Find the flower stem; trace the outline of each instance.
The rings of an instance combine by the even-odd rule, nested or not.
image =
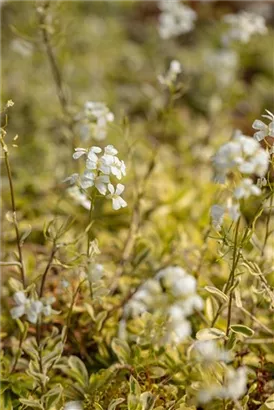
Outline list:
[[[26,276],[23,258],[22,249],[22,244],[20,240],[20,235],[18,223],[17,219],[16,208],[14,189],[13,185],[11,169],[10,165],[9,158],[8,148],[4,141],[3,136],[4,131],[2,129],[1,131],[0,141],[4,154],[5,164],[7,172],[9,184],[11,201],[13,218],[14,228],[15,226],[16,240],[17,246],[20,264],[19,266],[21,273],[21,277],[22,283],[24,288],[26,288]]]

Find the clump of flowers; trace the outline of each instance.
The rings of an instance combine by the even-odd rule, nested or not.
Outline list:
[[[77,174],[73,174],[65,180],[73,184],[77,184],[84,190],[91,188],[93,188],[101,194],[112,200],[113,209],[116,210],[127,206],[126,201],[120,196],[124,189],[124,185],[117,183],[116,189],[112,183],[111,178],[115,177],[119,180],[126,175],[126,167],[124,162],[117,157],[118,151],[111,145],[109,145],[104,148],[104,152],[100,147],[95,146],[88,149],[80,148],[76,148],[72,158],[77,159],[84,156],[86,160],[85,165],[85,172],[81,175]]]
[[[159,19],[159,33],[161,38],[166,39],[173,37],[175,37],[188,32],[194,28],[194,23],[197,17],[196,12],[189,7],[181,3],[177,0],[171,1],[167,1],[163,0],[158,4],[161,12]]]
[[[213,159],[215,171],[215,181],[219,183],[225,183],[228,175],[232,172],[238,174],[239,183],[234,189],[232,195],[228,200],[226,207],[218,204],[213,205],[211,209],[211,214],[213,226],[220,231],[225,213],[227,213],[234,222],[240,217],[240,210],[239,201],[242,199],[247,199],[251,196],[257,196],[261,195],[261,187],[253,182],[251,176],[255,175],[263,179],[269,167],[269,152],[263,149],[256,140],[244,135],[242,135],[238,130],[233,140],[220,147]]]
[[[252,125],[253,130],[254,129],[258,131],[254,133],[253,137],[258,141],[262,141],[266,136],[274,137],[274,115],[270,111],[266,110],[267,114],[261,116],[271,121],[270,122],[269,124],[265,124],[263,121],[256,119]]]
[[[262,35],[266,33],[267,29],[264,17],[257,14],[251,13],[246,11],[242,11],[237,14],[231,14],[225,15],[223,21],[229,25],[229,29],[224,38],[228,41],[234,40],[239,41],[242,43],[248,43],[250,39],[253,35],[258,34]]]
[[[168,88],[172,87],[175,83],[179,74],[180,74],[182,70],[180,62],[176,60],[172,60],[174,61],[171,61],[170,66],[166,74],[164,75],[160,75],[158,76],[158,80],[160,83],[161,84]]]
[[[135,317],[141,315],[145,312],[149,312],[157,316],[161,316],[166,318],[166,329],[161,343],[179,343],[191,334],[191,326],[187,318],[195,312],[203,308],[203,300],[196,292],[196,281],[194,277],[188,274],[180,267],[170,266],[170,267],[160,270],[154,279],[147,280],[134,295],[125,308],[125,317]]]
[[[81,127],[81,135],[83,140],[87,140],[90,137],[96,140],[100,141],[105,139],[107,135],[107,129],[109,123],[113,122],[114,118],[114,115],[108,108],[105,104],[101,102],[97,102],[87,101],[84,108],[84,114],[83,123]]]
[[[231,352],[219,347],[216,341],[212,340],[208,340],[204,341],[198,341],[194,343],[193,348],[198,360],[204,362],[227,362],[231,361],[232,357],[231,356]]]
[[[205,389],[200,391],[198,397],[200,403],[206,403],[210,401],[215,398],[224,399],[231,399],[235,401],[242,397],[245,393],[247,389],[246,385],[247,383],[247,369],[244,367],[240,367],[236,370],[230,367],[226,369],[223,385],[215,384],[217,385],[212,385],[212,384]]]
[[[13,296],[16,306],[11,309],[11,315],[13,319],[16,319],[26,315],[28,321],[33,324],[37,323],[39,317],[42,313],[44,316],[48,316],[54,313],[58,313],[52,309],[51,304],[54,303],[55,299],[54,297],[48,298],[43,299],[43,301],[39,300],[36,300],[32,298],[27,298],[24,292],[18,291]]]
[[[217,51],[207,51],[205,55],[205,62],[207,66],[215,76],[217,84],[222,87],[226,87],[233,81],[238,64],[238,57],[237,53],[233,50],[222,49]]]

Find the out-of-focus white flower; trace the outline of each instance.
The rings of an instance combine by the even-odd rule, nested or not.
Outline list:
[[[205,61],[208,67],[215,76],[217,81],[218,85],[223,86],[228,86],[234,79],[238,63],[238,56],[236,52],[232,50],[222,49],[218,51],[207,51],[205,55]]]
[[[79,401],[72,401],[65,403],[64,408],[64,410],[83,410],[83,407],[81,402]]]
[[[216,342],[217,341],[209,340],[207,341],[198,341],[194,343],[194,349],[197,354],[198,354],[198,358],[203,361],[210,362],[214,361],[219,362],[219,361],[228,362],[232,360],[231,354],[230,352],[220,348]]]
[[[240,210],[239,203],[233,203],[232,199],[230,198],[228,198],[227,202],[227,206],[226,210],[227,210],[229,216],[234,222],[238,220],[240,216]]]
[[[159,34],[161,38],[166,39],[180,35],[186,33],[190,31],[194,28],[194,22],[197,17],[196,12],[189,7],[176,1],[163,0],[159,2],[159,7],[162,12],[161,13],[159,19]]]
[[[261,116],[268,119],[271,121],[267,126],[263,121],[256,119],[254,122],[252,126],[253,129],[258,130],[258,131],[254,133],[253,137],[258,141],[262,141],[265,137],[269,136],[274,137],[274,114],[267,110],[265,111],[269,114]]]
[[[178,74],[180,74],[182,70],[181,69],[181,65],[178,60],[173,60],[170,64],[170,66],[166,74],[164,75],[160,75],[158,76],[158,80],[160,83],[161,84],[167,87],[171,87],[176,81]]]
[[[63,180],[63,182],[67,182],[72,185],[76,184],[79,179],[79,174],[77,173],[73,173],[72,175]]]
[[[226,372],[225,377],[224,383],[222,386],[218,384],[214,385],[207,386],[207,388],[200,391],[198,395],[198,399],[200,403],[206,403],[210,402],[214,398],[228,399],[237,400],[242,397],[245,393],[247,389],[246,385],[247,383],[247,371],[245,367],[239,367],[238,369],[228,368]]]
[[[237,14],[231,14],[225,15],[223,19],[230,27],[228,31],[225,35],[225,40],[228,41],[233,40],[237,40],[243,43],[247,43],[254,34],[258,34],[262,35],[267,33],[267,29],[264,17],[257,14],[251,13],[246,11],[242,11]]]
[[[46,316],[50,316],[53,313],[58,313],[54,310],[53,310],[51,305],[56,301],[55,297],[46,297],[48,298],[44,298],[43,303],[42,313]]]
[[[118,210],[127,206],[127,202],[120,196],[124,190],[124,185],[120,184],[117,184],[116,191],[112,184],[108,184],[108,189],[110,193],[107,197],[108,198],[112,199],[112,205],[114,210]]]
[[[95,265],[91,265],[87,274],[89,280],[93,282],[97,282],[103,277],[105,270],[104,271],[104,266],[101,264],[93,264]]]
[[[14,300],[17,306],[11,309],[11,315],[13,319],[15,319],[19,318],[25,314],[27,317],[28,321],[34,324],[37,323],[38,318],[43,309],[43,304],[41,301],[28,299],[22,291],[21,291],[14,293]]]
[[[28,57],[32,55],[33,53],[33,46],[29,41],[19,38],[15,39],[11,42],[11,49],[19,54],[24,57]]]
[[[261,190],[257,185],[253,184],[253,183],[252,179],[248,178],[244,178],[241,182],[239,186],[234,190],[234,196],[236,199],[240,199],[244,198],[246,199],[253,195],[256,196],[262,195],[261,194]]]
[[[73,158],[75,159],[79,159],[79,158],[87,153],[87,150],[83,148],[76,148],[75,151],[74,155],[73,153]]]
[[[90,209],[91,205],[91,203],[90,201],[85,194],[81,192],[78,186],[68,187],[67,191],[70,197],[74,199],[76,202],[77,203],[81,205],[86,209]]]
[[[219,230],[220,232],[223,221],[225,213],[225,210],[223,206],[216,204],[214,204],[211,208],[211,212],[212,224],[218,232]]]
[[[241,367],[236,370],[229,368],[228,373],[227,371],[225,383],[221,390],[220,389],[219,397],[227,399],[237,400],[241,397],[243,396],[247,389],[246,385],[247,383],[247,371],[245,367]]]
[[[85,112],[86,119],[88,123],[83,125],[84,129],[83,128],[81,132],[85,139],[87,138],[89,132],[94,139],[100,141],[106,138],[107,133],[107,129],[108,123],[114,121],[114,116],[113,114],[104,103],[98,102],[93,102],[89,101],[85,103],[85,108],[84,112]]]
[[[269,163],[269,155],[267,151],[263,149],[257,141],[247,136],[237,133],[233,140],[220,147],[213,159],[213,163],[216,173],[217,181],[222,183],[225,182],[226,175],[233,170],[238,170],[244,174],[255,174],[260,177],[264,176],[268,169]]]

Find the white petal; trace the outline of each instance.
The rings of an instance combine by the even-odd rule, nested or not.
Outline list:
[[[115,190],[113,185],[112,184],[108,184],[108,189],[112,196],[114,194]]]
[[[73,155],[73,159],[78,159],[86,153],[85,151],[76,151]]]
[[[14,294],[13,298],[17,305],[20,305],[26,303],[27,299],[24,293],[25,292],[19,291]]]
[[[99,192],[103,195],[105,195],[107,191],[107,187],[106,186],[103,182],[97,181],[96,183],[95,181],[95,186]]]
[[[125,188],[123,184],[118,183],[116,189],[116,195],[120,195],[124,190],[124,188]]]
[[[25,314],[25,306],[23,305],[19,305],[19,306],[12,308],[10,312],[13,319],[16,319],[20,317]]]
[[[125,207],[127,206],[127,202],[121,197],[118,197],[120,205],[120,207],[124,208]]]
[[[263,140],[267,134],[265,131],[259,131],[255,133],[254,134],[253,136],[255,140],[259,141],[259,142]]]
[[[258,130],[266,130],[267,128],[266,124],[264,124],[260,119],[259,121],[258,119],[254,121],[252,125],[252,128]]]
[[[117,198],[113,198],[112,201],[112,205],[114,210],[119,210],[121,208],[120,199],[119,201],[120,197]]]

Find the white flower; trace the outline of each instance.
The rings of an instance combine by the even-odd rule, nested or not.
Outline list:
[[[64,180],[62,181],[64,182],[68,182],[72,185],[74,185],[79,179],[79,174],[77,173],[73,173],[72,175],[68,177]]]
[[[246,385],[247,383],[247,371],[245,367],[241,367],[236,370],[235,370],[231,368],[229,369],[226,375],[225,385],[221,388],[219,393],[219,397],[227,399],[237,400],[244,395],[247,389]]]
[[[67,189],[68,194],[73,198],[76,202],[77,203],[81,205],[86,209],[90,209],[91,205],[91,203],[90,201],[85,194],[81,192],[78,186],[74,186]]]
[[[76,148],[75,151],[74,155],[73,153],[73,158],[75,159],[79,159],[79,158],[87,153],[87,150],[83,148]]]
[[[173,60],[171,63],[166,75],[160,75],[158,76],[158,80],[160,83],[160,84],[170,87],[174,84],[177,78],[178,74],[182,73],[181,72],[181,65],[178,60]]]
[[[238,40],[243,43],[247,43],[250,39],[251,35],[258,34],[264,35],[267,31],[267,27],[266,26],[264,17],[256,14],[244,11],[242,11],[238,14],[229,14],[224,16],[224,20],[230,27],[225,37],[227,41],[234,40]]]
[[[107,132],[107,127],[108,123],[114,121],[114,116],[113,114],[104,103],[98,102],[93,102],[89,101],[85,103],[85,114],[88,121],[96,121],[88,125],[86,123],[85,126],[84,133],[86,138],[88,132],[91,131],[92,137],[97,140],[102,140],[106,138]]]
[[[213,163],[216,173],[217,181],[223,183],[227,174],[232,171],[237,169],[244,174],[255,174],[261,177],[264,176],[268,169],[269,163],[269,155],[267,151],[262,148],[256,140],[242,134],[237,133],[233,140],[220,147],[213,159]]]
[[[42,302],[28,299],[22,291],[21,291],[14,293],[14,299],[17,306],[11,309],[11,315],[13,319],[19,318],[25,314],[26,314],[27,318],[30,322],[34,324],[37,323],[38,318],[40,313],[42,312],[43,306]]]
[[[230,352],[219,348],[219,347],[216,342],[217,341],[210,340],[206,340],[208,341],[198,341],[194,343],[194,349],[198,354],[198,355],[201,360],[210,362],[214,361],[218,362],[219,361],[227,362],[231,361],[232,357]]]
[[[207,51],[205,55],[205,60],[206,64],[216,78],[217,83],[221,86],[227,86],[234,80],[235,74],[236,69],[238,64],[238,57],[237,53],[232,50],[223,49],[216,51]]]
[[[246,178],[242,180],[240,184],[234,191],[234,196],[236,199],[240,199],[244,198],[246,199],[253,195],[255,196],[259,196],[261,194],[261,190],[257,185],[253,184],[253,182],[250,178]]]
[[[211,213],[212,223],[216,230],[219,231],[220,231],[222,225],[225,212],[225,211],[224,207],[220,205],[214,204],[211,208]]]
[[[97,169],[99,159],[98,158],[97,154],[101,153],[101,148],[99,147],[93,146],[88,152],[86,163],[86,168],[90,170],[94,170]]]
[[[66,403],[65,402],[64,409],[65,410],[83,410],[83,407],[80,401],[71,401]]]
[[[182,320],[179,322],[173,322],[168,330],[169,334],[168,341],[176,343],[176,344],[181,342],[185,340],[187,337],[191,335],[192,330],[190,322],[186,320]]]
[[[115,176],[120,180],[122,177],[126,175],[126,167],[124,163],[124,161],[119,160],[115,155],[119,152],[112,146],[110,145],[106,147],[104,151],[104,155],[100,158],[99,166],[99,170],[105,174],[110,175],[108,174],[112,174]]]
[[[194,28],[194,22],[197,17],[196,12],[186,5],[182,4],[178,1],[174,1],[162,0],[159,4],[159,6],[162,11],[159,18],[159,33],[161,38],[166,39],[186,33],[190,31]]]
[[[100,193],[100,194],[105,195],[107,192],[107,185],[110,181],[108,176],[106,175],[99,175],[93,172],[87,171],[85,171],[83,176],[81,180],[81,187],[85,189],[89,188],[90,187],[95,186]]]
[[[227,207],[226,209],[230,218],[235,222],[239,219],[240,215],[240,210],[239,203],[233,203],[231,198],[230,197],[227,201]]]
[[[112,184],[108,184],[108,189],[110,193],[107,197],[108,198],[112,199],[112,205],[114,210],[118,210],[127,206],[127,205],[126,201],[119,195],[124,191],[124,185],[120,184],[117,184],[116,191]]]
[[[254,121],[253,126],[252,124],[253,129],[258,130],[258,131],[254,133],[254,138],[258,141],[262,141],[265,137],[269,136],[274,137],[274,115],[270,112],[267,110],[268,115],[264,115],[262,116],[270,120],[271,121],[267,126],[265,123],[258,119]]]
[[[237,400],[242,397],[245,393],[247,389],[246,385],[247,383],[247,371],[245,367],[241,367],[236,370],[232,368],[228,368],[225,376],[225,380],[223,386],[221,386],[218,384],[207,386],[207,388],[200,391],[198,397],[199,402],[203,403],[207,403],[214,398],[228,399]]]

